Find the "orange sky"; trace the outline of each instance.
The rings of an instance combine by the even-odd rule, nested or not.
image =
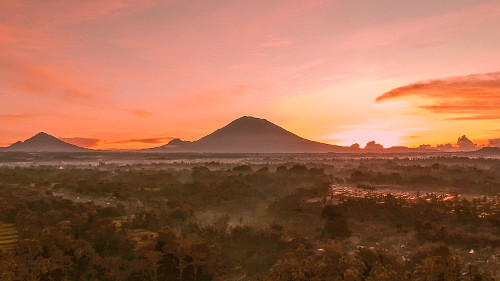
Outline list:
[[[159,146],[174,138],[195,140],[238,117],[248,115],[265,118],[309,139],[344,145],[374,140],[386,146],[453,143],[463,134],[482,145],[500,135],[500,2],[474,0],[409,1],[405,0],[355,1],[337,0],[217,1],[143,0],[1,0],[0,8],[0,146],[6,146],[42,131],[86,147],[127,149]]]

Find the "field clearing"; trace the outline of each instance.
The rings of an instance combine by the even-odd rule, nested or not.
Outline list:
[[[129,216],[119,216],[121,217],[117,217],[113,219],[113,221],[114,225],[118,228],[121,228],[124,222],[127,222],[129,220]]]
[[[0,250],[8,250],[14,247],[15,244],[18,240],[19,232],[15,229],[13,224],[0,224]]]

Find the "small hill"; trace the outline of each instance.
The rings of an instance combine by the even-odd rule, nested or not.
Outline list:
[[[24,141],[19,141],[3,149],[2,151],[30,152],[86,152],[92,150],[73,145],[58,139],[50,135],[43,132],[40,132],[34,136]]]
[[[233,121],[225,126],[202,138],[193,142],[188,142],[177,139],[173,140],[168,144],[161,147],[155,148],[149,151],[178,152],[200,152],[223,153],[317,153],[333,152],[346,149],[342,147],[326,144],[305,139],[284,129],[281,127],[267,120],[248,116],[244,116]]]
[[[485,156],[493,155],[497,156],[500,155],[500,148],[498,147],[484,147],[480,149],[473,152],[471,153]]]

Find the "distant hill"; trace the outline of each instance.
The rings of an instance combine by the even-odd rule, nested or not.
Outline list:
[[[500,155],[500,148],[498,147],[484,147],[480,149],[475,151],[471,152],[473,154],[477,154],[482,156],[495,155],[497,156]]]
[[[307,140],[292,133],[265,119],[262,119],[249,116],[244,116],[233,121],[225,126],[202,138],[193,142],[189,142],[176,139],[166,145],[147,150],[157,152],[200,152],[223,153],[311,153],[339,152],[343,151],[347,152],[348,148]]]
[[[76,146],[63,141],[43,132],[40,132],[34,136],[24,141],[19,141],[1,150],[2,151],[30,152],[83,152],[92,151],[92,150]]]

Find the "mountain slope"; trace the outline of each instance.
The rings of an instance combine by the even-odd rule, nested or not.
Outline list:
[[[227,125],[196,141],[192,142],[187,142],[176,139],[172,141],[168,144],[152,150],[157,151],[188,152],[211,152],[222,153],[226,152],[235,153],[289,153],[318,152],[331,152],[342,148],[338,146],[331,145],[308,140],[298,136],[272,123],[267,120],[248,116],[244,116],[231,122]]]
[[[24,141],[19,141],[3,149],[2,151],[7,151],[30,152],[81,152],[92,151],[89,149],[79,147],[60,140],[50,135],[43,132],[40,132],[34,136]]]

